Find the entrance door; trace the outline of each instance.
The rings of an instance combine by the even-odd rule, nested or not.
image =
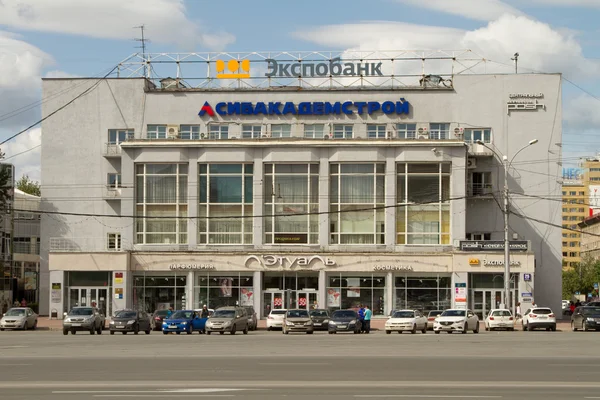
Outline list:
[[[503,301],[503,291],[499,289],[488,289],[484,290],[473,290],[473,310],[478,316],[481,321],[489,314],[490,310],[494,309],[499,308]]]
[[[74,307],[97,307],[102,314],[108,315],[108,305],[110,304],[108,300],[108,288],[103,287],[101,288],[70,288],[69,301],[68,306],[69,310]]]
[[[310,310],[310,309],[314,309],[314,305],[317,304],[317,292],[309,291],[297,291],[296,302],[298,308]]]
[[[271,292],[263,292],[263,314],[265,317],[269,315],[270,311],[276,309],[285,309],[285,297],[283,291],[275,291]]]

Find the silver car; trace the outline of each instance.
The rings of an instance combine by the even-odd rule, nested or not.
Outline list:
[[[245,308],[241,307],[223,307],[217,309],[207,321],[205,327],[206,334],[209,335],[213,332],[218,332],[221,334],[228,332],[233,335],[238,331],[242,331],[244,335],[247,334],[249,330],[247,313]]]
[[[4,331],[6,329],[19,329],[23,330],[32,329],[36,330],[38,321],[38,316],[31,308],[25,307],[16,307],[8,310],[4,315],[0,321],[0,331]]]
[[[72,335],[79,331],[87,331],[91,334],[101,334],[105,324],[105,318],[96,307],[74,307],[69,313],[65,313],[63,321],[63,334],[67,336],[70,331]]]

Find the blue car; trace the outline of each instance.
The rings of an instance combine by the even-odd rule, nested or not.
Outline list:
[[[162,328],[163,334],[167,334],[174,331],[177,334],[184,332],[191,335],[195,330],[204,334],[207,318],[200,318],[199,314],[193,310],[180,310],[174,312],[163,321]]]

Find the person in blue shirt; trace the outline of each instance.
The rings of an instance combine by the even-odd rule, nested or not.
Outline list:
[[[364,317],[364,321],[365,333],[368,334],[370,333],[370,324],[372,315],[372,311],[370,310],[369,306],[365,306]]]
[[[359,308],[358,314],[359,320],[361,323],[361,328],[360,332],[363,333],[364,331],[364,321],[365,309],[363,305],[360,305]]]

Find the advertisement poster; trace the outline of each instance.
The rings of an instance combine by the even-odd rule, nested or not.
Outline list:
[[[24,275],[24,290],[36,290],[37,288],[37,277],[35,272],[25,272]]]
[[[334,288],[330,288],[327,292],[327,307],[340,307],[341,302],[340,300],[341,294],[339,289]]]
[[[455,283],[455,288],[454,299],[455,303],[466,303],[467,301],[467,292],[466,283]]]
[[[221,297],[232,297],[232,283],[233,279],[231,278],[221,278],[220,281],[220,289]]]
[[[61,301],[62,292],[61,287],[61,283],[52,283],[51,286],[51,295],[52,303],[60,303]]]
[[[600,212],[600,186],[596,185],[590,185],[589,188],[589,200],[590,216]]]
[[[252,306],[254,305],[253,296],[253,289],[243,288],[241,290],[241,306]]]
[[[347,280],[348,288],[347,293],[347,297],[352,298],[356,298],[360,297],[360,278],[348,278]]]

